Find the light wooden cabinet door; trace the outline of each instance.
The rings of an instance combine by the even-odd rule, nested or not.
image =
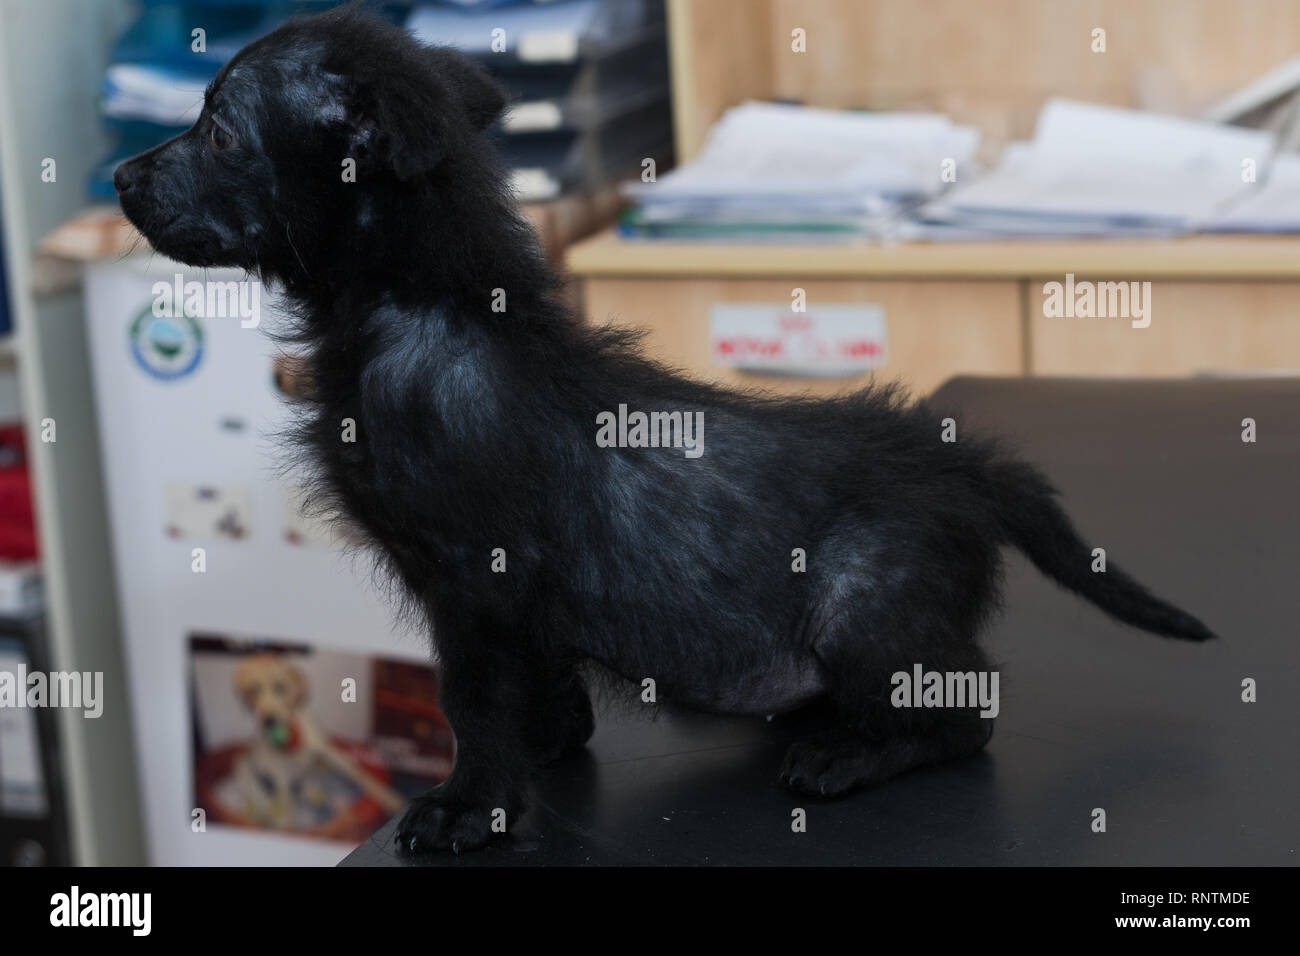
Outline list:
[[[1205,371],[1238,371],[1300,370],[1300,282],[1259,281],[1255,282],[1152,281],[1145,309],[1149,311],[1149,325],[1136,329],[1130,317],[1063,317],[1044,314],[1044,285],[1061,277],[1029,281],[1027,291],[1030,366],[1034,375],[1153,377],[1178,377]]]
[[[590,322],[648,329],[647,350],[656,359],[680,368],[699,379],[740,387],[757,387],[785,393],[829,394],[861,387],[872,379],[903,381],[916,395],[926,393],[955,374],[1019,375],[1025,371],[1019,283],[1013,281],[803,280],[795,278],[747,279],[591,277],[584,281],[584,313]],[[883,310],[885,355],[883,367],[856,376],[835,378],[792,377],[748,372],[717,361],[711,343],[711,317],[715,304],[758,303],[789,306],[795,288],[804,289],[809,314],[824,305],[871,304]]]

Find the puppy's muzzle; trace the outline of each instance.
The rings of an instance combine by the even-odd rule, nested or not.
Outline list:
[[[121,195],[131,190],[136,183],[136,174],[131,161],[127,161],[118,165],[114,171],[113,182],[117,193]]]

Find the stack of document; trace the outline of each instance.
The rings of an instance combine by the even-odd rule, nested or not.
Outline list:
[[[715,125],[697,158],[651,182],[630,183],[624,191],[639,205],[624,218],[623,231],[629,235],[670,238],[716,238],[787,241],[801,239],[854,238],[886,234],[901,209],[938,194],[945,185],[945,169],[972,176],[978,133],[972,128],[954,125],[947,117],[933,114],[851,112],[749,101],[728,111]]]
[[[1205,119],[1267,130],[1276,135],[1278,152],[1272,165],[1266,172],[1261,170],[1256,184],[1220,215],[1201,225],[1207,231],[1258,233],[1300,233],[1300,155],[1295,154],[1300,148],[1300,56],[1288,60],[1205,112]]]
[[[1247,193],[1216,217],[1201,224],[1202,230],[1216,232],[1259,233],[1300,233],[1300,154],[1279,154],[1264,178],[1250,188]]]
[[[101,84],[101,109],[105,117],[122,120],[138,120],[166,127],[186,128],[198,119],[203,103],[204,88],[211,76],[179,72],[160,66],[146,64],[120,63],[108,66]]]
[[[1266,176],[1276,149],[1273,134],[1122,109],[1053,99],[1042,110],[1033,142],[1009,145],[997,167],[984,177],[963,184],[917,211],[901,234],[917,238],[1046,237],[1169,235],[1207,227],[1255,189],[1254,180]]]
[[[406,21],[407,28],[423,42],[456,46],[491,72],[510,94],[511,108],[494,130],[501,153],[511,169],[515,194],[523,201],[540,201],[562,196],[593,195],[636,173],[646,157],[666,164],[671,158],[671,114],[664,0],[559,0],[501,3],[491,0],[462,0],[454,4],[416,6]]]
[[[424,3],[413,9],[405,24],[422,41],[454,46],[471,57],[494,57],[522,63],[572,63],[603,48],[617,46],[649,22],[662,17],[662,0],[515,0],[506,3],[493,0],[459,0],[455,2]]]

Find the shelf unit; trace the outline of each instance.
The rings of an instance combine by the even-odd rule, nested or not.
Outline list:
[[[85,176],[107,146],[93,102],[109,42],[124,26],[132,6],[125,0],[6,0],[0,8],[0,199],[15,332],[0,345],[0,366],[11,365],[18,378],[37,510],[46,605],[46,636],[49,665],[54,670],[103,672],[105,705],[100,719],[86,719],[79,710],[57,710],[60,765],[73,863],[83,865],[134,865],[145,861],[117,613],[81,294],[73,289],[37,296],[31,254],[37,240],[85,205]],[[56,181],[42,182],[41,161],[48,156],[56,161]],[[56,442],[40,441],[43,421],[56,422]],[[184,733],[183,728],[159,728],[159,733]]]
[[[648,329],[647,347],[654,356],[703,378],[735,386],[828,394],[861,386],[868,376],[838,379],[761,376],[717,363],[710,347],[710,320],[716,305],[789,303],[792,289],[803,288],[809,305],[879,305],[885,313],[888,361],[878,373],[924,393],[955,374],[1114,376],[1180,376],[1204,371],[1252,374],[1300,368],[1300,323],[1293,318],[1300,295],[1300,238],[1202,237],[1141,241],[737,244],[623,239],[609,231],[570,247],[566,261],[592,321]],[[819,107],[942,112],[981,131],[981,159],[994,160],[1008,141],[1030,138],[1043,103],[1055,96],[1191,116],[1300,50],[1300,8],[1286,0],[1242,0],[1229,6],[1209,0],[987,0],[669,0],[668,13],[677,156],[687,161],[699,150],[715,120],[747,99],[796,101]],[[1125,322],[1066,322],[1043,315],[1042,287],[1069,274],[1096,281],[1150,281],[1158,310],[1151,327],[1134,332]],[[1106,52],[1092,51],[1093,30],[1106,30]]]

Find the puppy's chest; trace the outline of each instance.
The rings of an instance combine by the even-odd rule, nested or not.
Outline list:
[[[545,497],[538,486],[553,469],[541,460],[550,446],[542,429],[529,426],[538,401],[506,386],[515,379],[489,345],[470,336],[452,337],[435,322],[401,332],[401,317],[390,316],[391,324],[378,323],[371,339],[352,349],[323,349],[316,355],[319,406],[309,430],[311,451],[333,500],[347,519],[394,556],[410,555],[412,561],[456,562],[457,558],[514,541],[521,550],[533,550],[545,510],[535,505]]]
[[[483,530],[484,517],[497,511],[500,481],[493,468],[491,457],[472,445],[449,412],[429,402],[367,403],[354,393],[320,407],[309,430],[309,449],[319,476],[344,519],[364,531],[374,542],[397,557],[417,553],[427,558],[450,558],[470,546]]]
[[[404,448],[399,426],[380,431],[349,402],[322,408],[310,429],[310,454],[319,476],[330,490],[336,506],[349,518],[373,530],[397,528],[416,511],[427,513],[439,503],[431,491],[438,483],[435,462],[411,448]]]

